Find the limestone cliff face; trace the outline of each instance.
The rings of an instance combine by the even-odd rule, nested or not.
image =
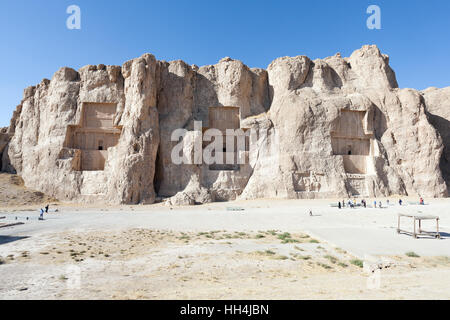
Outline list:
[[[440,89],[430,88],[421,92],[425,103],[429,121],[436,129],[441,137],[444,145],[443,153],[440,159],[440,167],[448,189],[450,186],[450,87]]]
[[[156,73],[157,63],[152,55],[145,56],[125,63],[123,68],[112,66],[85,66],[78,71],[68,68],[63,68],[56,72],[51,81],[45,80],[35,87],[26,88],[15,122],[15,130],[3,162],[3,169],[10,171],[14,170],[23,177],[26,185],[63,200],[90,201],[104,200],[114,203],[126,203],[153,202],[155,198],[153,187],[153,180],[157,147],[159,142],[158,114],[156,108]],[[70,125],[78,125],[82,119],[83,103],[93,103],[114,104],[116,111],[111,122],[124,128],[117,145],[107,150],[107,158],[103,171],[89,171],[75,170],[77,158],[75,150],[64,145],[70,133]]]
[[[410,89],[399,89],[387,56],[382,54],[376,46],[364,46],[345,59],[338,55],[313,61],[304,56],[278,58],[266,70],[249,68],[239,61],[225,58],[215,65],[200,67],[188,65],[182,61],[158,61],[148,53],[121,66],[86,66],[77,71],[63,67],[51,78],[25,90],[23,99],[13,116],[10,127],[1,131],[2,170],[19,173],[27,186],[66,201],[102,201],[110,203],[152,203],[158,195],[172,204],[191,204],[245,198],[279,197],[286,198],[323,198],[356,196],[419,195],[431,197],[447,196],[447,185],[450,181],[448,131],[450,91],[434,89],[421,92]],[[190,157],[200,133],[194,130],[194,121],[201,121],[204,128],[215,127],[246,130],[256,136],[246,154],[248,160],[245,164],[225,166],[194,163],[174,164],[170,154],[179,141],[171,141],[173,131],[182,128],[187,132],[182,140],[183,148]]]
[[[439,166],[442,149],[442,140],[428,120],[424,101],[417,91],[397,88],[395,76],[388,64],[388,57],[381,54],[376,46],[366,46],[354,52],[350,58],[343,58],[339,55],[321,60],[310,61],[307,57],[279,58],[268,67],[269,83],[274,97],[267,117],[273,122],[274,131],[278,133],[279,149],[277,161],[268,161],[263,165],[258,165],[242,195],[250,198],[269,196],[274,197],[279,196],[291,198],[345,197],[351,194],[370,196],[401,194],[432,196],[446,196],[446,190]],[[361,126],[361,133],[347,128]],[[361,114],[361,121],[356,117]]]

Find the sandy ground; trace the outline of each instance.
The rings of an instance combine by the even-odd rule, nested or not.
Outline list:
[[[24,183],[22,178],[16,175],[4,173],[0,173],[0,207],[6,207],[23,206],[39,204],[43,204],[47,202],[55,202],[55,200],[38,191],[28,189],[24,187]]]
[[[38,221],[38,208],[4,208],[0,213],[2,223],[23,222],[23,225],[0,229],[0,299],[450,299],[450,199],[434,199],[425,206],[409,204],[399,207],[395,199],[390,199],[391,206],[383,208],[338,209],[330,206],[333,200],[268,200],[240,201],[191,207],[171,208],[160,204],[148,206],[92,207],[71,205],[52,207],[45,221]],[[439,215],[442,239],[417,239],[396,233],[397,216],[399,212],[406,213]],[[435,224],[428,221],[425,228],[432,230]]]

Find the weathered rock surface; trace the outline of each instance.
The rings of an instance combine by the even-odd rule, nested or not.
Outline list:
[[[450,87],[441,89],[429,88],[421,92],[425,100],[425,104],[427,108],[430,123],[436,128],[442,139],[444,144],[444,149],[440,161],[440,167],[448,189],[450,186]]]
[[[359,196],[418,195],[430,197],[447,197],[447,186],[450,181],[450,121],[450,89],[431,89],[421,92],[410,89],[399,89],[388,59],[376,46],[365,46],[346,58],[337,55],[313,61],[304,56],[278,58],[266,70],[247,67],[239,61],[224,57],[218,64],[204,67],[190,66],[182,61],[158,61],[148,53],[121,66],[86,66],[77,71],[66,67],[58,70],[50,81],[46,79],[36,86],[25,89],[23,99],[13,116],[10,127],[0,132],[0,149],[3,171],[16,172],[23,178],[27,187],[42,191],[63,201],[98,201],[112,203],[153,203],[157,195],[168,199],[170,205],[185,205],[242,198],[321,198]],[[174,164],[171,154],[178,141],[171,141],[173,130],[186,129],[182,145],[185,156],[192,159],[202,131],[195,131],[195,121],[201,121],[204,128],[213,127],[213,122],[229,129],[242,129],[252,133],[246,164],[227,166],[213,166],[203,163]],[[84,170],[83,166],[91,157],[100,170]],[[86,117],[93,117],[92,124],[86,124]]]

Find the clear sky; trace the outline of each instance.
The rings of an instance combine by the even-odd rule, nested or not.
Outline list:
[[[27,0],[0,0],[0,36],[2,48],[0,52],[0,126],[7,126],[15,106],[19,104],[25,87],[39,83],[42,78],[50,78],[59,67],[68,66],[77,69],[87,64],[110,64],[119,65],[146,52],[152,53],[160,60],[182,59],[188,63],[197,65],[214,64],[223,57],[228,56],[242,61],[249,66],[266,68],[271,61],[280,56],[306,55],[313,59],[327,57],[339,52],[345,57],[365,44],[375,44],[391,58],[391,65],[396,73],[399,86],[424,89],[430,86],[445,87],[450,85],[450,0],[387,0],[329,0],[258,1],[252,0],[229,1],[204,0],[174,1],[126,0],[47,0],[43,1]],[[366,10],[371,3],[381,7],[381,30],[369,30],[366,25],[367,15]],[[81,30],[70,30],[66,28],[67,7],[74,4],[81,8]]]

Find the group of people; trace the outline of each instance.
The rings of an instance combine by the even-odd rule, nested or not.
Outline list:
[[[345,207],[346,205],[351,208],[356,208],[357,204],[357,203],[356,199],[353,199],[353,201],[349,199],[346,203],[344,200],[342,202],[338,201],[338,208],[340,209]],[[381,201],[374,200],[373,205],[374,208],[382,208],[382,201],[380,200]],[[360,206],[366,208],[367,208],[367,203],[365,199],[360,200]],[[419,202],[420,205],[424,205],[424,200],[421,196]],[[401,207],[404,201],[400,198],[398,202]],[[390,204],[389,199],[386,200],[387,206],[391,205]]]
[[[41,207],[40,212],[39,220],[44,220],[44,209],[42,208]],[[44,207],[45,209],[45,213],[48,213],[49,209],[49,205],[48,204]]]
[[[353,199],[353,201],[349,199],[346,204],[345,200],[342,200],[342,204],[339,200],[338,204],[338,208],[340,209],[346,206],[346,205],[351,208],[356,208],[357,204],[357,203],[356,199]],[[365,200],[363,198],[361,201],[361,206],[364,206],[366,209],[367,204]]]

